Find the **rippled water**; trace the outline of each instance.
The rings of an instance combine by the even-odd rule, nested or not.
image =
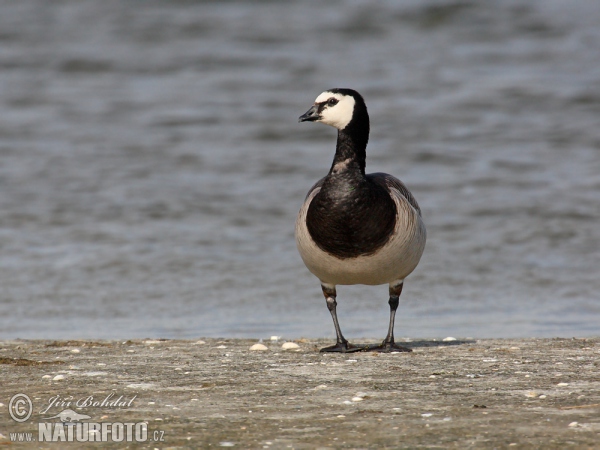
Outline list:
[[[409,185],[421,205],[428,229],[428,244],[420,266],[406,282],[396,327],[398,337],[586,336],[600,334],[600,5],[598,1],[470,1],[188,2],[2,0],[0,8],[0,338],[92,338],[233,336],[335,336],[317,280],[304,269],[293,239],[294,218],[310,185],[328,171],[335,147],[335,129],[296,121],[321,91],[333,87],[354,87],[365,96],[373,124],[366,169],[393,173]],[[387,321],[387,287],[339,287],[339,319],[347,337],[384,337]]]

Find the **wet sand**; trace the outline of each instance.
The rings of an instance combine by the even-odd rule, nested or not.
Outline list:
[[[0,410],[0,444],[10,444],[11,433],[32,433],[38,439],[38,423],[58,423],[58,418],[43,421],[68,409],[91,417],[80,422],[147,423],[147,441],[139,442],[105,442],[69,444],[92,448],[187,448],[367,448],[551,448],[592,448],[600,442],[600,338],[582,339],[558,339],[420,340],[407,343],[414,352],[399,354],[320,354],[317,349],[331,342],[324,340],[297,340],[298,349],[282,350],[283,341],[264,341],[265,351],[249,351],[257,340],[237,339],[99,341],[1,341],[0,346]],[[32,401],[33,413],[27,421],[17,424],[7,413],[9,402],[16,393],[26,394]],[[30,448],[56,448],[59,444],[34,442]],[[105,405],[76,407],[96,401]]]

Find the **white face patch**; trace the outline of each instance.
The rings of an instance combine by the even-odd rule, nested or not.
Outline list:
[[[334,98],[338,100],[338,103],[334,105],[326,105],[321,112],[321,118],[316,121],[335,127],[340,130],[344,129],[349,124],[352,119],[355,103],[354,97],[325,91],[316,98],[315,103],[320,103],[327,102],[329,99]]]

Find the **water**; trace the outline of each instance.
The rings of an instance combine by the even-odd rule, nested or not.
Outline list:
[[[1,0],[0,6],[0,338],[66,338],[335,336],[317,281],[304,267],[296,251],[293,234],[295,216],[309,187],[328,170],[334,153],[335,129],[296,121],[323,89],[352,86],[364,95],[371,114],[372,132],[367,161],[367,171],[386,171],[399,177],[411,188],[423,209],[429,239],[422,262],[405,286],[396,326],[397,336],[418,337],[590,336],[600,334],[600,302],[600,5],[597,1],[383,2],[187,2]],[[387,324],[387,287],[339,287],[339,319],[347,337],[384,337]]]

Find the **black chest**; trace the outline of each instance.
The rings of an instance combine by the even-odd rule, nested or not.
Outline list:
[[[358,180],[341,177],[328,177],[323,184],[320,192],[313,198],[307,212],[306,224],[311,237],[320,248],[330,254],[340,258],[352,258],[373,253],[385,245],[393,233],[395,228],[397,210],[395,202],[384,188],[365,179]]]

